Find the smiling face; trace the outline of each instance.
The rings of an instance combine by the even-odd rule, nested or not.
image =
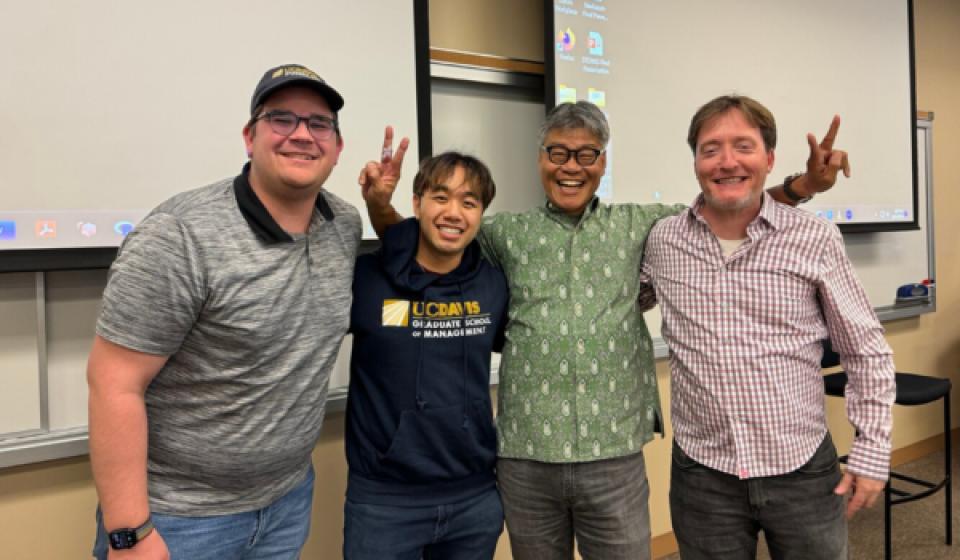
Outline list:
[[[767,149],[759,129],[750,124],[739,109],[730,109],[713,117],[704,123],[697,137],[694,162],[696,176],[703,192],[707,209],[723,213],[758,212],[761,204],[764,182],[774,163],[774,153],[772,149]]]
[[[308,131],[305,122],[300,122],[292,133],[286,136],[276,133],[265,119],[259,119],[251,125],[244,128],[243,134],[247,150],[251,157],[250,182],[258,194],[283,199],[291,199],[315,196],[329,176],[338,159],[343,146],[342,139],[338,133],[319,143]],[[336,118],[324,98],[312,90],[304,87],[288,87],[280,90],[268,97],[259,114],[275,110],[287,110],[300,116],[319,115],[331,118]]]
[[[450,272],[458,265],[467,246],[477,235],[481,222],[483,207],[479,190],[466,179],[463,167],[457,165],[449,176],[426,189],[421,195],[414,195],[413,202],[415,215],[420,223],[420,234],[416,259],[422,267],[433,272],[442,273]]]
[[[606,161],[606,153],[601,154],[593,164],[583,167],[571,156],[566,163],[559,165],[552,163],[542,149],[539,156],[539,166],[542,184],[548,200],[567,215],[578,216],[583,213],[598,188],[605,171]],[[600,150],[604,147],[598,138],[586,128],[571,128],[567,129],[552,129],[544,137],[543,146],[561,146],[571,150],[578,150],[585,147]]]

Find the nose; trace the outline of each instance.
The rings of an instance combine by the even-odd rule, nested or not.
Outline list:
[[[570,155],[566,162],[560,166],[562,170],[571,173],[575,173],[579,172],[582,167],[576,160],[576,156],[574,154],[570,154]]]
[[[312,141],[313,138],[308,128],[307,121],[304,119],[299,119],[293,131],[290,133],[289,138],[293,140],[308,141]]]
[[[719,162],[721,167],[725,169],[733,168],[737,166],[738,162],[735,156],[736,155],[734,150],[728,147],[724,147],[721,152]]]

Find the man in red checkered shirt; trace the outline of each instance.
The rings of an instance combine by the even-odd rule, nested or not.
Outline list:
[[[654,287],[663,315],[663,336],[670,349],[674,438],[670,499],[673,525],[683,559],[755,558],[758,532],[763,531],[773,558],[847,558],[847,517],[875,502],[888,476],[892,404],[895,393],[892,353],[846,253],[837,227],[804,211],[775,202],[762,188],[773,166],[777,127],[768,109],[748,97],[722,96],[704,105],[692,119],[688,138],[702,192],[689,210],[658,222],[648,237],[641,279]],[[830,337],[850,377],[846,391],[848,417],[857,431],[845,475],[840,471],[835,448],[827,430],[820,368],[821,340]],[[849,174],[846,153],[832,149],[840,120],[836,117],[821,144],[810,134],[812,165],[825,175]],[[808,188],[787,178],[783,191],[794,200],[804,199]]]

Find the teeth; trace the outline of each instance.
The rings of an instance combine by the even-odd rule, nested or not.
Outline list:
[[[440,231],[447,233],[455,234],[459,234],[463,232],[459,229],[450,227],[439,227]]]
[[[715,182],[721,184],[733,184],[738,183],[743,181],[743,179],[734,177],[734,178],[717,179]]]
[[[558,182],[561,186],[570,187],[580,187],[583,183],[579,181],[560,181]]]
[[[306,154],[287,154],[287,157],[294,158],[292,159],[311,160],[315,160],[316,158],[317,157]]]

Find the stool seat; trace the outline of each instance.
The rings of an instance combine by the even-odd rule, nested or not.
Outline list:
[[[930,403],[942,398],[949,394],[952,385],[949,379],[906,373],[897,372],[895,376],[896,382],[896,395],[895,404],[910,406]],[[841,397],[845,395],[845,389],[848,377],[844,371],[823,376],[825,393],[830,396]]]

